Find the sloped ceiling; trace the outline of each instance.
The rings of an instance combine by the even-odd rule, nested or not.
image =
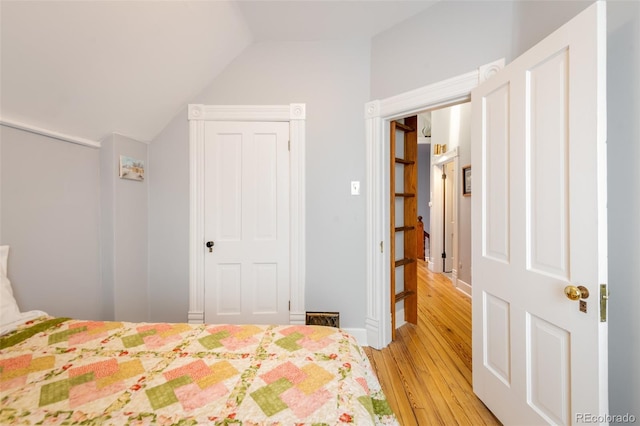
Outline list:
[[[437,0],[400,0],[391,1],[369,0],[342,1],[330,0],[321,1],[307,0],[281,1],[258,0],[256,1],[240,1],[238,4],[256,40],[261,41],[304,41],[337,40],[356,38],[370,38],[376,34],[390,28],[433,5]]]
[[[429,7],[434,1],[221,1],[14,1],[0,0],[0,119],[7,123],[18,123],[97,141],[114,132],[142,141],[151,141],[177,112],[206,86],[238,55],[251,43],[269,40],[294,41],[370,37]]]

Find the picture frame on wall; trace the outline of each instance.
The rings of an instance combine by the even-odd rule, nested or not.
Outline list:
[[[127,179],[139,181],[144,181],[144,161],[135,159],[124,155],[120,155],[119,176],[122,179]]]
[[[471,194],[471,165],[467,165],[462,168],[462,180],[463,192],[462,190],[463,196],[470,196]]]

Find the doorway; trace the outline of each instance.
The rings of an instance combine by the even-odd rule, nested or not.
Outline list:
[[[390,275],[388,248],[390,244],[388,195],[389,191],[389,166],[390,162],[388,148],[390,142],[387,130],[391,121],[412,115],[423,111],[432,110],[468,101],[472,89],[492,76],[504,66],[504,58],[465,74],[384,100],[370,101],[365,108],[367,149],[367,191],[368,201],[366,222],[367,236],[367,311],[366,324],[368,345],[377,349],[385,347],[391,340],[391,321],[389,285]]]
[[[390,156],[393,160],[390,166],[391,198],[390,206],[391,218],[391,297],[396,299],[395,310],[392,305],[392,339],[396,330],[406,322],[415,323],[416,315],[406,315],[417,308],[417,303],[421,298],[412,296],[417,292],[415,268],[415,262],[424,259],[423,254],[428,253],[427,264],[432,272],[445,275],[451,285],[470,297],[470,268],[463,268],[471,256],[470,235],[471,210],[469,200],[463,200],[459,164],[470,157],[471,141],[470,103],[463,103],[422,112],[390,122]],[[425,228],[429,236],[428,241],[425,233],[413,226],[418,218],[428,217]],[[416,241],[418,247],[430,247],[419,253],[414,252]],[[407,299],[397,300],[408,294],[412,295]],[[460,227],[459,223],[465,223],[464,229]],[[398,130],[398,125],[406,130]]]

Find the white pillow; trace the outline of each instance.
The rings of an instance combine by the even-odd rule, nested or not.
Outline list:
[[[25,322],[48,314],[42,311],[30,311],[21,313],[14,296],[11,284],[7,276],[7,262],[9,246],[0,246],[0,336],[12,331]]]
[[[0,246],[0,275],[8,276],[7,275],[7,263],[9,250],[9,246],[5,245],[4,246]]]
[[[4,327],[7,324],[14,322],[20,318],[20,311],[13,295],[10,281],[4,274],[0,274],[0,326]]]
[[[4,327],[5,324],[11,323],[20,318],[20,310],[14,297],[12,287],[7,275],[7,262],[9,246],[0,246],[0,326]]]

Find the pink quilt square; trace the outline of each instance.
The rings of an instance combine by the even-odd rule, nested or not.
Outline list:
[[[69,370],[69,377],[75,377],[84,374],[88,373],[93,372],[95,379],[112,376],[119,371],[119,367],[116,359],[112,358],[107,360],[87,365],[77,367]]]
[[[331,394],[325,389],[321,389],[309,395],[305,395],[305,393],[294,387],[293,387],[280,394],[282,401],[286,403],[299,419],[305,419],[311,414],[327,402],[331,398]]]
[[[124,382],[118,382],[100,389],[97,386],[97,381],[90,381],[70,388],[69,393],[69,403],[71,408],[76,408],[87,403],[94,401],[125,390],[126,386]]]
[[[174,390],[176,396],[185,410],[189,411],[203,406],[227,394],[228,391],[224,384],[220,383],[202,390],[195,382],[187,385],[179,387]]]
[[[4,391],[8,390],[22,386],[26,383],[27,379],[27,375],[23,375],[9,380],[4,381],[0,381],[0,391]]]
[[[265,374],[260,376],[265,382],[265,383],[270,384],[284,377],[292,383],[297,384],[303,381],[307,376],[302,370],[290,362],[287,362],[281,365],[280,365],[269,372]]]
[[[294,326],[288,327],[279,331],[279,333],[285,336],[287,336],[293,333],[297,332],[301,334],[306,336],[311,334],[313,333],[313,329],[309,327],[305,326],[297,325],[298,326]]]
[[[223,325],[210,328],[206,329],[210,334],[214,334],[218,333],[222,331],[228,331],[230,335],[237,333],[243,329],[240,326],[227,324],[228,325]]]
[[[16,357],[0,360],[0,372],[8,371],[25,368],[29,367],[31,363],[32,358],[32,354],[21,355]]]
[[[198,360],[172,370],[168,371],[164,373],[165,378],[169,381],[177,378],[182,377],[187,375],[191,377],[194,382],[213,373],[203,360]]]

